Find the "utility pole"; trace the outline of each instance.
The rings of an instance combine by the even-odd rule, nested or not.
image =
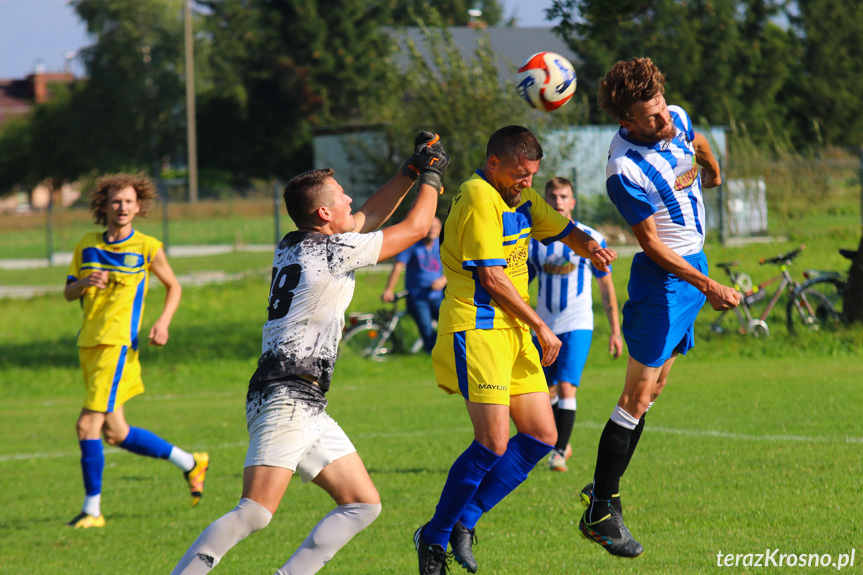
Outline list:
[[[197,147],[196,138],[196,118],[194,74],[193,28],[191,4],[193,0],[186,0],[184,10],[185,46],[185,74],[187,129],[187,154],[189,199],[190,203],[196,203],[198,199]]]

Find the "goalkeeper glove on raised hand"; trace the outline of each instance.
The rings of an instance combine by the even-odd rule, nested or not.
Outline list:
[[[425,184],[430,185],[440,192],[443,188],[441,178],[449,163],[449,159],[445,152],[438,135],[430,132],[425,131],[419,133],[416,138],[414,154],[406,161],[402,168],[403,173],[414,179],[420,178],[420,185]]]

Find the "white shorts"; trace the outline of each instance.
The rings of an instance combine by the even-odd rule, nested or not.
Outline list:
[[[290,398],[284,393],[275,392],[262,404],[258,404],[255,409],[247,409],[247,425],[250,441],[244,467],[260,465],[285,468],[299,474],[304,483],[312,480],[327,466],[338,459],[355,452],[355,448],[339,424],[324,411],[308,403]]]

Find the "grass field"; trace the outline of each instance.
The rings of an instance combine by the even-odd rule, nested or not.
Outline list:
[[[627,524],[648,551],[635,561],[616,560],[578,535],[578,492],[591,477],[599,434],[621,389],[625,360],[612,361],[605,352],[608,329],[600,317],[581,392],[569,474],[552,474],[541,464],[524,485],[481,521],[476,552],[483,574],[631,573],[678,574],[749,571],[717,567],[716,553],[830,553],[835,558],[856,548],[855,572],[863,571],[863,522],[861,518],[863,426],[860,419],[863,390],[863,329],[791,339],[777,315],[771,337],[764,340],[708,332],[714,312],[704,309],[697,325],[697,349],[676,364],[668,388],[649,415],[645,436],[622,486]],[[107,528],[73,532],[62,525],[80,510],[82,490],[74,426],[83,393],[74,342],[81,310],[58,296],[0,303],[0,472],[3,496],[0,517],[0,574],[97,573],[166,574],[202,529],[237,504],[247,439],[244,416],[245,388],[259,353],[268,278],[268,255],[238,253],[229,267],[252,270],[246,279],[222,285],[186,288],[166,348],[141,351],[147,393],[126,405],[128,419],[189,450],[209,450],[212,460],[203,501],[193,510],[180,472],[170,464],[107,448],[103,500]],[[428,357],[411,355],[376,364],[349,356],[339,360],[328,409],[353,439],[381,493],[385,509],[378,520],[337,555],[323,572],[333,574],[412,573],[417,568],[410,535],[431,516],[450,464],[473,438],[462,401],[436,389]],[[216,572],[234,574],[273,573],[332,505],[320,489],[294,482],[269,527],[240,544],[224,558]],[[792,248],[791,244],[737,249],[710,247],[709,258],[751,260],[755,280],[762,271],[753,258]],[[374,309],[386,275],[369,273],[359,279],[354,309]],[[832,261],[835,244],[810,246],[800,267]],[[173,259],[177,272],[220,265],[216,258]],[[151,293],[144,324],[151,326],[165,292],[156,287]],[[630,258],[616,264],[614,280],[623,301]],[[814,573],[835,569],[770,568],[770,572]]]

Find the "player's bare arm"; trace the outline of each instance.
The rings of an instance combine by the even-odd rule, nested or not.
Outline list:
[[[398,254],[426,236],[434,218],[437,207],[438,190],[434,186],[427,184],[422,184],[414,204],[402,222],[388,227],[383,230],[383,243],[378,261],[382,261]]]
[[[356,226],[354,232],[368,233],[375,230],[390,218],[414,184],[414,180],[400,172],[392,178],[370,197],[354,215]]]
[[[542,365],[547,366],[552,364],[556,359],[562,343],[535,311],[523,299],[501,266],[481,266],[476,269],[480,283],[499,307],[506,313],[523,321],[536,333],[543,350]]]
[[[701,273],[692,266],[681,256],[666,246],[657,235],[654,219],[650,216],[638,224],[634,225],[632,229],[644,252],[648,257],[668,272],[689,283],[705,294],[712,307],[717,311],[730,309],[737,306],[740,300],[740,294],[732,288],[725,286]]]
[[[449,162],[438,135],[432,132],[422,131],[415,137],[414,152],[397,174],[371,197],[354,216],[356,232],[372,232],[389,219],[412,186],[415,179],[419,178],[419,189],[424,184],[431,184],[438,192],[442,191],[441,178]]]
[[[166,289],[166,295],[162,313],[152,327],[149,333],[149,339],[150,345],[162,346],[167,343],[169,336],[169,327],[174,314],[178,308],[182,292],[182,288],[169,263],[163,248],[159,249],[151,265],[151,270],[161,282]]]
[[[702,187],[707,189],[721,185],[721,176],[719,164],[712,152],[710,145],[706,138],[701,133],[696,133],[692,143],[696,153],[696,161],[703,170],[702,177]]]
[[[611,333],[609,341],[609,352],[615,359],[619,357],[623,350],[623,346],[616,293],[614,288],[611,273],[597,279],[599,287],[602,304],[611,329]]]
[[[577,254],[582,257],[590,259],[594,266],[601,271],[605,271],[608,265],[617,259],[617,254],[613,249],[607,248],[603,248],[587,233],[577,227],[573,227],[570,233],[565,237],[560,240]]]
[[[108,272],[104,270],[97,270],[78,280],[67,283],[64,289],[64,297],[69,301],[74,301],[80,299],[83,295],[87,288],[92,287],[99,289],[103,289],[107,286],[108,276]]]

